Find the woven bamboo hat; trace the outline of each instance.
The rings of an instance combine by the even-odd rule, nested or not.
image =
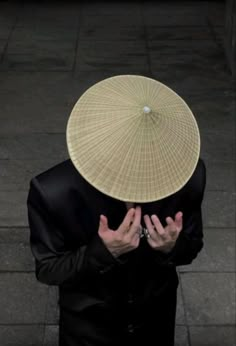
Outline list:
[[[171,89],[162,83],[154,79],[138,75],[118,75],[103,80],[88,88],[76,103],[69,117],[66,130],[66,139],[69,155],[73,164],[80,174],[95,188],[105,194],[121,201],[145,203],[160,200],[180,190],[190,178],[194,171],[200,155],[200,137],[197,123],[190,109],[183,99]]]

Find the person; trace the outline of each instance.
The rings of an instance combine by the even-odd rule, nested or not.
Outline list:
[[[200,155],[199,131],[192,113],[181,98],[169,88],[157,81],[143,76],[123,75],[108,78],[89,88],[80,98],[73,109],[67,125],[67,142],[70,158],[31,178],[27,201],[31,248],[35,261],[36,279],[45,284],[59,286],[59,346],[112,346],[146,344],[150,346],[173,346],[175,341],[175,321],[179,279],[176,267],[191,264],[203,247],[202,204],[206,181],[206,166]],[[141,113],[136,111],[141,108]]]

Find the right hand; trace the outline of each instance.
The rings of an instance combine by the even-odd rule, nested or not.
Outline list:
[[[106,216],[100,214],[100,222],[99,227],[98,234],[103,241],[108,250],[109,250],[115,258],[123,254],[135,249],[139,246],[140,238],[139,234],[141,225],[141,207],[137,206],[134,210],[134,208],[129,209],[123,221],[117,230],[115,231],[109,228],[108,224],[108,220]]]

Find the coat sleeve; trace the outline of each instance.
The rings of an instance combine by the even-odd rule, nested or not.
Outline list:
[[[186,208],[183,214],[183,227],[176,241],[174,248],[167,254],[160,251],[155,251],[155,260],[159,265],[166,266],[177,266],[191,264],[203,247],[204,246],[203,239],[202,203],[203,200],[206,182],[206,169],[205,165],[203,161],[201,167],[198,174],[194,179],[194,182],[190,188],[191,188],[189,200]]]
[[[35,270],[36,278],[41,282],[50,285],[59,285],[72,282],[87,275],[102,274],[113,268],[113,267],[122,263],[119,259],[114,258],[105,246],[99,236],[96,233],[89,244],[78,247],[78,249],[71,251],[66,248],[64,236],[62,231],[59,226],[54,223],[55,217],[52,216],[52,211],[49,207],[47,199],[44,192],[37,179],[37,177],[30,180],[30,186],[27,199],[28,219],[30,234],[30,246],[35,262]]]

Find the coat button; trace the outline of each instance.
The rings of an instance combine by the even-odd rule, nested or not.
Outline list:
[[[132,324],[129,324],[128,327],[128,331],[129,333],[133,333],[134,332],[134,328]]]
[[[128,297],[128,302],[129,304],[133,304],[134,300],[133,302],[133,297],[130,293]]]

